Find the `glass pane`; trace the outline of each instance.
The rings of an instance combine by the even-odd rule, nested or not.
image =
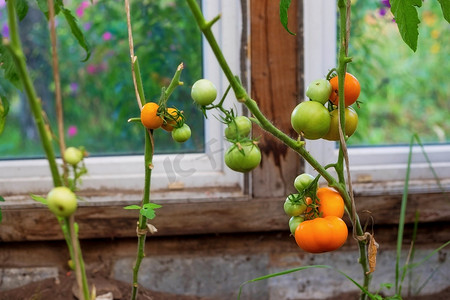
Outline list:
[[[86,54],[71,34],[70,29],[61,13],[57,18],[58,48],[64,108],[66,142],[68,146],[84,146],[91,155],[137,154],[143,152],[144,132],[140,124],[126,122],[131,117],[139,117],[139,111],[132,83],[126,19],[123,1],[103,0],[92,5],[90,1],[69,1],[66,5],[76,17],[93,52],[88,61],[84,62]],[[184,111],[187,122],[192,129],[193,137],[183,144],[173,142],[170,134],[160,129],[155,131],[155,153],[190,152],[202,152],[204,147],[204,125],[201,111],[193,105],[190,96],[190,87],[202,74],[202,64],[201,35],[185,1],[160,0],[156,1],[131,1],[132,21],[135,53],[138,57],[147,101],[158,101],[162,86],[167,86],[179,64],[183,62],[185,66],[180,79],[186,83],[175,90],[168,104]],[[31,6],[28,14],[20,24],[21,34],[29,69],[53,130],[57,130],[54,103],[54,89],[49,42],[48,25],[42,12]],[[43,157],[43,152],[34,123],[30,115],[26,98],[1,76],[0,81],[1,93],[10,100],[11,107],[4,131],[0,138],[0,158]],[[3,2],[0,17],[3,37],[8,35],[6,8]],[[33,6],[35,2],[28,2]]]
[[[349,72],[357,76],[362,88],[360,97],[361,109],[357,109],[359,117],[358,129],[348,143],[352,145],[408,144],[413,133],[418,133],[422,141],[428,143],[448,143],[450,139],[450,120],[449,116],[450,106],[449,96],[450,52],[450,27],[443,17],[438,1],[423,1],[423,7],[418,9],[420,18],[418,47],[415,54],[402,40],[388,5],[389,1],[355,1],[352,11],[352,26],[349,53],[355,59],[349,66]]]

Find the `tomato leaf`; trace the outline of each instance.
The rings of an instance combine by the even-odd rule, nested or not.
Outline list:
[[[129,210],[134,209],[140,209],[142,208],[138,205],[131,205],[127,206],[123,208]]]
[[[151,203],[146,203],[148,204],[144,204],[144,205],[140,210],[140,214],[148,219],[152,219],[156,216],[155,211],[155,209],[159,208],[162,206],[157,204]]]
[[[450,2],[447,0],[438,0],[439,4],[440,3],[443,14],[444,17],[446,21],[450,23]]]
[[[284,28],[292,35],[296,35],[296,34],[290,31],[288,27],[288,12],[291,2],[291,0],[280,0],[280,5],[279,10],[280,20]]]
[[[421,7],[423,1],[419,0],[391,0],[391,10],[394,16],[401,36],[405,43],[415,52],[417,49],[417,42],[419,33],[418,30],[418,25],[420,21],[418,17],[417,7]]]
[[[48,0],[37,0],[37,2],[39,9],[43,12],[47,19],[47,21],[49,17]],[[60,10],[60,9],[56,2],[54,2],[54,7],[55,15],[59,14]]]
[[[35,195],[36,194],[30,194],[31,197],[34,201],[39,202],[45,205],[47,205],[47,199],[43,197]]]
[[[61,0],[57,0],[55,3],[59,6],[59,8],[62,12],[71,30],[72,35],[76,38],[79,44],[86,52],[86,57],[81,61],[87,61],[91,55],[91,51],[86,39],[78,25],[76,18],[72,15],[71,11],[67,9],[63,6],[63,2]]]
[[[6,117],[9,111],[9,101],[2,96],[0,96],[0,135],[2,134],[6,121]]]
[[[26,0],[16,0],[14,3],[15,9],[19,18],[20,21],[24,19],[24,18],[27,14],[28,10],[28,4]]]
[[[22,90],[22,85],[18,75],[16,67],[11,53],[9,49],[2,44],[4,43],[0,43],[0,66],[4,71],[4,78],[11,82],[15,87],[21,90]],[[0,39],[3,39],[3,37],[0,33]]]

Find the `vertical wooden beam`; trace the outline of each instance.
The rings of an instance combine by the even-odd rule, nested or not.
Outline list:
[[[290,30],[298,34],[296,36],[290,35],[283,27],[279,18],[279,1],[267,0],[250,0],[251,30],[250,37],[251,45],[250,52],[251,74],[251,95],[258,103],[263,113],[279,128],[293,137],[298,136],[291,127],[290,118],[291,112],[298,103],[299,97],[303,92],[301,58],[299,51],[299,42],[302,38],[299,4],[297,0],[292,1],[288,17]],[[259,145],[263,155],[261,166],[253,171],[253,197],[271,197],[286,196],[294,191],[293,181],[300,171],[302,160],[298,155],[279,142],[272,136],[255,127],[254,136],[261,136]]]

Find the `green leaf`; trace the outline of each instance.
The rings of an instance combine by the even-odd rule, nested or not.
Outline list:
[[[49,18],[49,13],[48,4],[48,0],[36,0],[39,8],[44,14],[46,17],[48,21]],[[54,7],[55,15],[59,14],[60,10],[60,9],[56,2],[54,2]]]
[[[134,209],[140,209],[142,208],[138,205],[131,205],[127,206],[123,208],[129,210]]]
[[[11,82],[15,87],[21,90],[22,90],[22,85],[19,76],[17,72],[15,63],[14,63],[12,55],[9,49],[7,49],[3,43],[0,43],[0,66],[4,71],[4,78]],[[0,33],[0,39],[3,40],[3,37]]]
[[[154,210],[161,207],[162,206],[157,204],[151,203],[146,203],[148,204],[144,204],[140,211],[140,214],[148,219],[153,219],[156,215]]]
[[[19,18],[20,22],[27,14],[28,10],[28,4],[26,0],[16,0],[14,3],[15,9]]]
[[[0,97],[0,135],[1,135],[4,129],[4,126],[6,122],[6,117],[9,111],[9,101],[3,97]]]
[[[72,15],[71,11],[65,8],[64,8],[63,4],[61,0],[57,0],[56,3],[58,4],[59,8],[62,12],[71,30],[72,35],[76,38],[79,44],[86,52],[86,57],[81,61],[87,61],[91,55],[91,51],[86,39],[78,25],[76,18]]]
[[[417,7],[421,7],[423,1],[419,0],[391,0],[391,10],[394,16],[401,36],[405,43],[415,52],[417,49],[417,42],[419,33],[418,30],[418,25],[420,21],[418,17]]]
[[[30,194],[31,197],[34,201],[39,202],[45,205],[47,205],[47,201],[46,198],[39,196],[38,196],[34,194]]]
[[[446,0],[438,0],[439,4],[440,3],[443,14],[444,17],[446,21],[450,23],[450,1]]]
[[[291,2],[291,0],[280,0],[280,6],[279,10],[280,20],[284,28],[292,35],[296,35],[296,34],[290,31],[288,27],[288,12]]]

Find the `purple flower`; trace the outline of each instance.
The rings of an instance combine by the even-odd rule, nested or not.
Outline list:
[[[2,27],[1,33],[3,37],[9,38],[9,28],[7,24],[4,24]]]
[[[391,8],[389,7],[391,7],[390,2],[389,0],[381,0],[381,4],[385,7]]]
[[[107,31],[107,32],[104,33],[102,37],[104,41],[106,41],[111,40],[112,36],[112,35],[111,33]]]
[[[78,130],[76,126],[72,125],[70,126],[69,127],[67,131],[68,136],[71,137],[75,136],[77,134]]]
[[[74,82],[70,83],[70,89],[72,93],[76,93],[78,90],[78,83]]]
[[[83,1],[80,5],[76,10],[76,15],[81,18],[84,14],[84,10],[90,5],[89,1]]]
[[[386,10],[385,8],[380,8],[378,13],[379,13],[380,16],[385,16],[387,11]]]

